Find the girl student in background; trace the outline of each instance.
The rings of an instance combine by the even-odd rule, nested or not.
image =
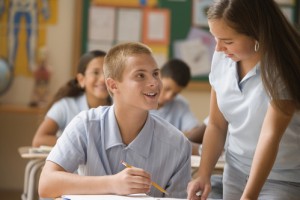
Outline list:
[[[59,135],[58,131],[62,132],[73,117],[83,110],[87,110],[90,108],[94,108],[103,105],[111,105],[111,99],[106,88],[103,72],[103,68],[104,56],[107,54],[103,51],[96,50],[85,53],[80,59],[77,69],[76,77],[67,82],[67,84],[60,88],[47,108],[47,114],[43,121],[38,128],[32,142],[32,147],[38,147],[42,145],[50,146],[54,146]]]
[[[295,200],[300,198],[300,161],[299,157],[300,147],[300,83],[300,35],[289,23],[276,3],[272,0],[216,0],[208,10],[208,20],[210,31],[215,38],[216,44],[209,81],[212,86],[211,95],[209,121],[204,137],[202,156],[197,178],[188,184],[188,199],[206,199],[210,190],[210,175],[224,147],[226,137],[228,133],[226,149],[226,162],[223,177],[223,200],[231,200],[270,199],[275,200],[284,199]],[[202,196],[196,195],[198,191],[202,191]]]

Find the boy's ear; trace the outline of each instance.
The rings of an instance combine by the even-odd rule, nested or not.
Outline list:
[[[111,78],[107,78],[106,81],[106,83],[108,90],[112,92],[112,93],[116,93],[114,92],[118,89],[117,84],[115,80]]]

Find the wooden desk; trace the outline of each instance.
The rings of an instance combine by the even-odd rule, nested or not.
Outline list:
[[[213,174],[223,174],[223,172],[225,164],[225,156],[226,155],[222,154],[217,163],[213,172]],[[193,179],[198,169],[200,162],[201,158],[200,156],[192,155],[191,158],[192,175]]]

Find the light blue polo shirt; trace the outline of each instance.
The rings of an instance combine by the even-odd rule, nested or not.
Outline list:
[[[58,125],[60,131],[63,131],[69,122],[79,113],[84,110],[88,110],[89,108],[86,97],[86,96],[83,92],[83,94],[77,97],[65,97],[54,103],[45,116],[55,121]]]
[[[183,132],[189,131],[195,127],[200,125],[198,120],[191,111],[188,104],[187,100],[182,96],[181,95],[177,95],[174,99],[166,104],[162,107],[157,110],[151,110],[150,113],[159,116],[167,121]]]
[[[191,151],[191,147],[190,142],[186,139],[182,133],[163,119],[153,115],[149,114],[146,122],[143,128],[135,139],[127,146],[123,143],[114,113],[114,106],[104,106],[82,112],[71,121],[49,155],[47,159],[63,167],[66,171],[73,172],[80,166],[78,172],[81,175],[96,176],[110,175],[115,174],[123,170],[124,166],[119,162],[123,160],[129,164],[145,170],[151,174],[152,181],[156,182],[170,193],[171,197],[182,198],[186,198],[187,194],[186,191],[187,185],[191,178],[191,163],[190,159]],[[152,187],[149,196],[162,197],[163,193]]]
[[[262,83],[259,63],[240,81],[239,80],[237,69],[237,63],[228,58],[222,52],[215,52],[213,59],[211,72],[209,76],[210,83],[216,92],[217,102],[218,106],[228,123],[228,133],[229,133],[226,157],[227,161],[232,165],[249,175],[251,165],[264,119],[270,100],[266,93]],[[281,140],[278,155],[272,170],[268,178],[278,180],[300,182],[300,112],[296,112],[293,117]],[[283,98],[286,98],[286,94],[282,94]]]

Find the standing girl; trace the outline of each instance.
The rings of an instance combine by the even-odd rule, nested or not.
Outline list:
[[[201,199],[195,193],[202,191],[202,199],[206,199],[210,190],[210,176],[219,156],[223,149],[228,129],[228,145],[226,151],[226,163],[223,178],[223,199],[228,200],[245,199],[300,199],[300,161],[299,157],[300,147],[300,83],[300,35],[288,22],[277,5],[273,0],[217,0],[208,10],[209,29],[217,42],[213,59],[211,72],[209,77],[212,87],[210,107],[210,118],[204,138],[202,157],[197,178],[188,185],[188,199]]]

